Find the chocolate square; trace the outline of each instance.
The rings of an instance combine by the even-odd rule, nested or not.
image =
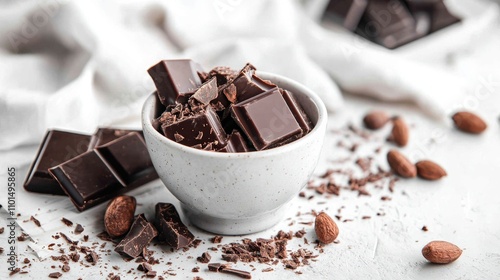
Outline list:
[[[303,132],[282,95],[278,89],[271,90],[246,100],[231,107],[231,115],[244,133],[249,139],[257,150],[262,150],[282,145],[292,141],[301,136]]]
[[[241,102],[274,88],[277,86],[268,81],[262,80],[262,79],[254,75],[255,69],[251,64],[247,64],[240,72],[238,76],[231,82],[235,86],[236,94],[235,99],[229,94],[225,93],[228,100],[233,103]]]
[[[185,59],[181,60],[164,60],[153,66],[148,71],[156,86],[159,99],[164,106],[175,105],[175,103],[185,103],[188,99],[202,84],[201,80],[197,72],[202,72],[201,66],[189,59]]]
[[[28,191],[42,193],[65,195],[65,193],[54,178],[50,174],[48,169],[73,158],[87,151],[89,144],[90,136],[81,134],[56,130],[49,130],[46,134],[35,159],[29,170],[27,178],[24,184],[24,188]]]
[[[138,130],[115,129],[113,128],[98,128],[98,129],[94,135],[92,135],[89,146],[89,150],[99,146],[104,145],[119,138],[132,132],[136,132],[141,134],[142,136],[142,131]]]
[[[226,134],[215,111],[213,110],[211,106],[209,106],[197,113],[193,116],[189,116],[170,124],[163,124],[162,129],[165,136],[174,141],[187,146],[193,146],[200,145],[204,147],[210,143],[214,144],[218,147],[223,147],[226,143]]]
[[[111,167],[112,166],[116,173],[125,184],[130,185],[135,181],[151,173],[156,173],[152,163],[145,143],[141,135],[136,132],[132,132],[113,141],[95,148]]]
[[[59,183],[62,188],[72,201],[78,210],[82,211],[89,207],[105,200],[121,191],[125,183],[119,179],[96,151],[89,151],[85,153],[48,170]]]

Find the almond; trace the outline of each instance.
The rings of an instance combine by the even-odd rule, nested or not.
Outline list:
[[[431,180],[437,180],[447,175],[446,171],[439,165],[434,162],[427,160],[418,161],[415,165],[417,169],[417,175],[422,178],[424,179]]]
[[[410,162],[405,156],[396,150],[390,150],[387,155],[387,160],[392,170],[398,175],[402,177],[408,178],[412,178],[416,176],[417,172],[415,165]]]
[[[403,147],[407,145],[409,138],[409,129],[406,123],[402,118],[398,117],[397,117],[393,119],[393,127],[390,135],[388,139],[389,141],[393,142],[398,146]]]
[[[432,241],[425,246],[422,250],[422,255],[429,261],[433,263],[440,264],[447,264],[452,262],[459,258],[462,252],[460,248],[453,244],[445,241]]]
[[[461,131],[473,134],[479,134],[483,132],[487,128],[487,124],[478,116],[470,112],[462,111],[463,112],[458,112],[453,115],[452,118],[454,122],[456,127]]]
[[[105,212],[104,219],[104,226],[107,233],[112,237],[118,237],[126,234],[129,230],[132,224],[134,219],[134,215],[136,207],[136,200],[134,197],[123,195],[124,196],[119,196],[110,201]]]
[[[337,237],[339,233],[339,229],[334,221],[329,215],[324,212],[323,212],[316,216],[315,223],[315,230],[318,240],[326,244],[333,242]]]
[[[382,127],[388,122],[390,118],[389,117],[385,112],[381,111],[370,111],[363,119],[363,121],[366,128],[374,130],[380,129]]]

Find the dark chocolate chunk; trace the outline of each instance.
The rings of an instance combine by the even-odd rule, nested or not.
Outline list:
[[[41,227],[41,225],[40,221],[33,216],[30,217],[31,222],[32,220],[34,224],[35,223],[36,226]]]
[[[125,183],[119,179],[114,174],[96,151],[89,151],[85,153],[53,168],[49,169],[50,172],[59,183],[79,211],[82,211],[89,207],[108,199],[118,193]]]
[[[245,140],[239,131],[235,130],[228,136],[227,145],[222,148],[216,151],[221,152],[227,152],[231,153],[246,152],[250,151],[250,150],[247,145]]]
[[[213,143],[219,147],[223,147],[226,143],[226,134],[215,111],[208,105],[204,110],[192,116],[186,117],[170,124],[163,123],[162,128],[165,136],[170,139],[187,146],[194,146],[198,144],[202,145],[204,147],[209,143]],[[203,137],[199,138],[199,136],[201,131]]]
[[[203,252],[205,253],[201,253],[203,254],[197,258],[197,262],[198,261],[202,263],[208,263],[211,259],[211,257],[209,253],[207,252]]]
[[[273,89],[237,104],[234,104],[231,108],[231,115],[242,130],[252,143],[257,150],[262,150],[282,145],[291,142],[299,137],[304,133],[287,104],[285,100],[278,89]]]
[[[205,105],[207,105],[218,96],[218,90],[217,85],[216,78],[212,78],[199,87],[191,97],[192,98]]]
[[[109,128],[99,128],[96,133],[92,135],[89,146],[89,150],[95,148],[113,141],[130,133],[135,132],[140,133],[142,138],[142,131],[138,130],[128,130]]]
[[[200,77],[198,76],[198,72],[203,72],[201,66],[191,60],[163,60],[149,69],[148,72],[152,78],[156,86],[159,99],[164,106],[174,105],[177,103],[185,103],[190,96],[200,87],[202,83]]]
[[[62,275],[62,273],[58,272],[54,272],[52,273],[51,273],[47,276],[50,278],[56,279],[61,277]]]
[[[121,254],[134,258],[138,257],[148,245],[154,237],[156,237],[158,233],[154,226],[146,220],[144,214],[141,214],[136,217],[134,222],[130,230],[124,238],[120,242],[116,247],[115,251]]]
[[[231,84],[235,86],[236,94],[235,99],[233,94],[230,93],[234,91],[223,91],[229,101],[233,103],[241,102],[258,95],[262,93],[270,90],[277,87],[269,81],[266,81],[254,75],[255,71],[255,67],[251,64],[247,64],[240,72],[238,76],[228,86],[228,88]]]
[[[73,224],[73,222],[66,218],[62,217],[61,220],[66,226],[71,227]]]
[[[194,241],[194,236],[184,224],[183,224],[177,211],[173,205],[169,203],[158,203],[155,208],[156,216],[155,220],[155,224],[159,232],[157,239],[162,243],[170,246],[176,249],[183,248],[190,245]]]
[[[81,224],[77,224],[74,231],[75,234],[79,234],[83,232],[84,230],[83,226]]]
[[[219,272],[219,270],[224,266],[220,263],[209,263],[208,266],[209,271],[218,272]]]
[[[94,251],[90,251],[85,257],[86,261],[92,264],[93,265],[95,265],[98,261],[99,257]]]
[[[368,0],[333,0],[328,3],[326,8],[324,18],[332,21],[343,26],[345,28],[351,31],[354,31],[358,25],[364,12],[365,12],[368,2]]]
[[[286,90],[280,90],[287,104],[298,123],[303,131],[303,136],[311,131],[313,126],[310,120],[307,115],[299,104],[294,98],[292,93]]]
[[[375,1],[369,1],[368,5],[356,32],[366,38],[379,44],[391,49],[395,48],[421,37],[423,34],[416,33],[416,22],[404,4],[398,1],[390,0],[377,0]]]
[[[220,271],[220,272],[234,275],[244,279],[251,279],[252,277],[250,272],[241,270],[235,269],[228,267],[223,267]]]
[[[154,178],[158,178],[152,163],[145,143],[142,136],[138,132],[133,132],[101,146],[96,148],[100,155],[105,159],[107,163],[111,165],[116,173],[125,184],[129,186],[138,183],[135,181],[141,181],[140,184],[145,183],[144,180],[149,181]]]
[[[87,151],[89,144],[90,136],[86,135],[56,130],[49,130],[46,135],[39,149],[36,157],[31,167],[23,187],[28,191],[61,195],[65,194],[57,182],[49,173],[48,169],[73,158]]]

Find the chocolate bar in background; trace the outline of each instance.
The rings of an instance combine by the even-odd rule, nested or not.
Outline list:
[[[354,31],[357,27],[366,9],[369,0],[335,0],[329,2],[326,8],[325,12],[325,16],[329,18],[332,21],[338,24],[351,31]]]
[[[365,12],[356,30],[356,33],[387,48],[392,49],[398,47],[425,35],[417,33],[415,20],[405,5],[401,2],[393,0],[372,0],[369,1]]]
[[[159,99],[164,106],[174,105],[177,103],[186,103],[188,99],[202,84],[202,82],[197,72],[204,72],[200,65],[189,59],[184,59],[182,60],[164,60],[151,67],[148,71],[156,86]]]
[[[159,177],[158,176],[152,165],[145,143],[141,134],[137,132],[131,132],[126,135],[98,147],[48,170],[52,176],[57,180],[64,191],[70,198],[72,202],[79,211],[83,211],[91,207],[99,204],[111,198],[135,188]]]
[[[50,174],[48,169],[52,167],[67,161],[87,151],[91,137],[90,135],[81,134],[57,130],[48,130],[33,162],[28,173],[28,175],[24,183],[24,187],[27,191],[41,193],[60,195],[64,195],[65,194],[55,179]]]
[[[420,38],[455,23],[461,20],[449,12],[443,0],[330,0],[324,11],[323,19],[329,21],[336,23],[357,34],[369,40],[386,47],[386,48],[393,49]]]

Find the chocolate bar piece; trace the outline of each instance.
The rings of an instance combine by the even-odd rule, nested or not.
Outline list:
[[[132,185],[141,185],[151,180],[153,176],[156,179],[157,175],[152,163],[145,143],[141,135],[137,131],[126,135],[116,140],[100,146],[96,148],[99,153],[114,170],[121,180],[123,182],[129,187]]]
[[[302,108],[295,99],[290,91],[280,89],[280,91],[287,104],[295,118],[299,124],[303,132],[303,136],[311,131],[313,126],[312,123],[305,112],[304,112]]]
[[[351,31],[354,31],[358,25],[364,12],[365,12],[368,2],[368,0],[334,0],[329,2],[326,8],[325,13],[325,17],[332,21],[341,25],[345,28]]]
[[[105,144],[115,140],[132,132],[136,132],[141,134],[142,136],[142,131],[138,130],[127,130],[123,129],[105,128],[98,128],[97,132],[94,133],[91,138],[89,146],[89,150],[93,149],[94,148]]]
[[[24,184],[24,188],[28,191],[33,192],[63,195],[65,194],[55,179],[50,174],[48,170],[50,168],[73,158],[87,151],[89,144],[90,136],[86,135],[62,131],[56,130],[49,130],[46,134],[35,159],[29,170],[27,178]]]
[[[428,31],[430,33],[437,31],[445,27],[460,21],[460,19],[449,12],[443,0],[404,0],[411,12],[415,16],[420,15],[424,15],[430,20]]]
[[[76,157],[48,170],[57,181],[79,211],[83,211],[89,208],[105,201],[113,197],[158,178],[158,176],[152,165],[146,146],[142,137],[138,132],[132,132],[128,134]]]
[[[217,98],[218,94],[218,91],[216,79],[215,77],[206,82],[198,89],[194,93],[191,98],[192,98],[205,105],[207,105],[213,100]]]
[[[201,145],[202,147],[206,147],[209,143],[213,143],[216,147],[222,147],[226,145],[226,134],[215,111],[213,110],[211,106],[208,106],[194,115],[183,118],[171,123],[166,123],[162,124],[162,129],[165,136],[170,139],[187,146]]]
[[[155,224],[159,232],[157,239],[162,243],[177,249],[183,248],[190,245],[194,241],[194,236],[184,224],[183,224],[177,211],[173,205],[169,203],[157,203],[155,209],[156,215]]]
[[[116,247],[115,251],[121,254],[129,257],[134,258],[138,257],[149,244],[153,238],[157,236],[158,233],[154,226],[146,220],[144,214],[139,214],[135,219],[128,233],[120,242]]]
[[[390,49],[395,48],[421,37],[423,35],[416,32],[416,22],[404,4],[398,1],[390,0],[373,0],[368,2],[368,5],[356,32],[366,38]]]
[[[270,148],[282,145],[292,141],[303,135],[303,131],[294,116],[283,97],[278,89],[273,89],[268,91],[240,103],[234,104],[231,108],[231,115],[256,149],[261,150]]]
[[[177,103],[185,103],[188,99],[202,84],[201,80],[197,72],[202,72],[201,66],[191,60],[163,60],[149,69],[148,72],[152,78],[156,86],[159,99],[164,106],[174,105]]]
[[[228,93],[228,91],[224,92],[228,100],[233,103],[241,102],[274,88],[277,86],[268,81],[263,80],[255,75],[255,68],[252,64],[247,64],[240,72],[239,74],[232,82],[235,88],[235,95],[231,93]],[[229,83],[228,87],[231,85]]]
[[[250,151],[250,150],[247,145],[245,140],[239,131],[235,130],[228,136],[227,145],[222,148],[216,151],[221,152],[227,152],[231,153],[246,152]]]
[[[119,180],[96,151],[89,151],[85,153],[48,170],[59,183],[62,188],[71,199],[73,203],[80,212],[91,206],[108,199],[119,192],[125,184],[124,182]]]

